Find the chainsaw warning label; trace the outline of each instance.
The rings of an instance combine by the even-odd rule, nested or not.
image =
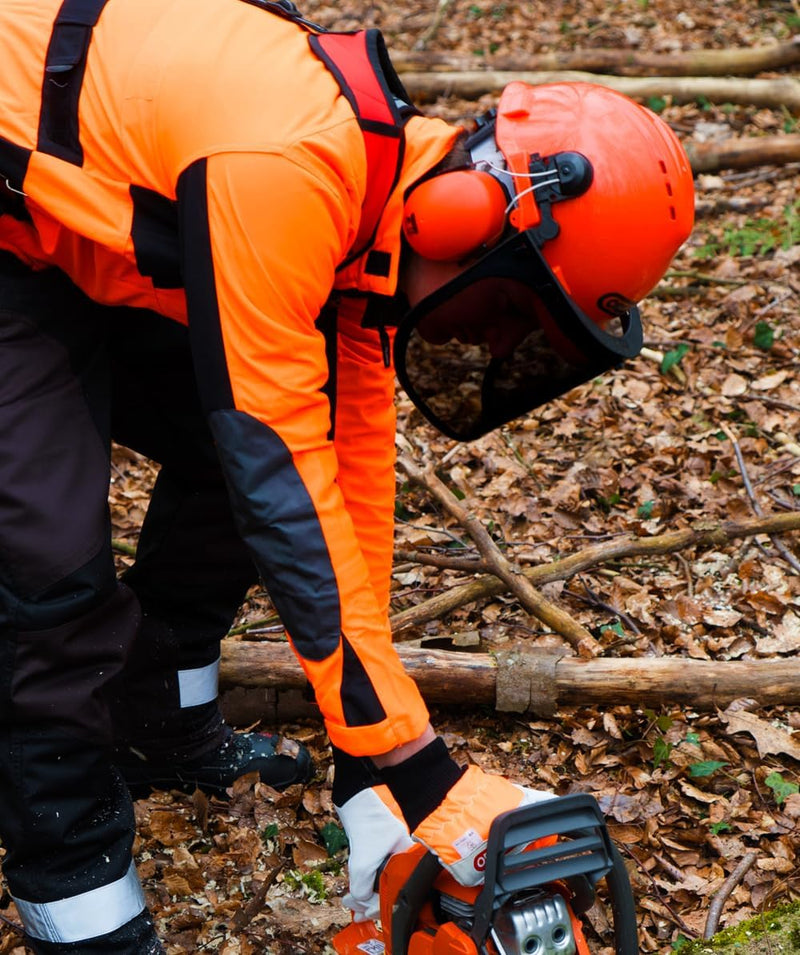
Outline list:
[[[364,952],[367,955],[384,955],[385,950],[385,946],[382,941],[375,939],[371,939],[356,945],[357,950]]]
[[[454,849],[457,851],[461,859],[465,858],[481,847],[484,841],[478,832],[473,829],[469,829],[460,836],[453,844]]]

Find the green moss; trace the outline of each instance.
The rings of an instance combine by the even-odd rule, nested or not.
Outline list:
[[[778,907],[719,932],[709,940],[697,940],[681,947],[679,955],[790,955],[800,952],[800,903],[790,903]]]

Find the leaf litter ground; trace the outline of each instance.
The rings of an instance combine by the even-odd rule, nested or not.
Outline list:
[[[795,510],[800,499],[800,386],[796,372],[800,340],[800,215],[797,165],[698,177],[698,225],[644,311],[647,351],[625,369],[588,384],[509,428],[466,446],[456,446],[427,427],[401,393],[398,397],[401,443],[419,459],[439,461],[439,476],[469,499],[493,534],[522,565],[547,562],[624,533],[653,535],[697,522]],[[615,707],[562,707],[551,720],[510,717],[459,699],[432,714],[455,758],[561,794],[585,791],[597,796],[627,863],[636,894],[642,952],[668,953],[704,931],[711,899],[747,852],[758,856],[725,905],[721,925],[729,925],[799,896],[800,706],[763,707],[742,701],[722,711],[632,706],[622,695]],[[170,953],[325,953],[337,928],[345,924],[346,852],[332,807],[330,755],[319,720],[295,700],[281,731],[307,743],[318,767],[311,785],[279,794],[248,778],[236,786],[229,802],[162,791],[137,803],[136,857],[149,903]],[[665,655],[715,661],[787,658],[800,650],[800,575],[767,537],[760,537],[664,557],[610,563],[544,589],[602,642],[607,656]],[[482,56],[597,46],[656,51],[760,45],[785,40],[800,27],[796,6],[788,2],[565,2],[501,3],[453,0],[426,48]],[[412,635],[422,642],[451,638],[485,652],[521,640],[540,647],[564,644],[525,613],[509,596],[464,606]],[[684,140],[694,142],[797,131],[796,119],[782,111],[723,105],[674,106],[667,97],[655,106]],[[430,27],[441,4],[329,4],[307,0],[303,11],[330,28],[380,27],[393,48],[410,51]],[[399,483],[397,549],[470,556],[468,537],[425,496]],[[114,455],[110,501],[119,548],[134,547],[155,472],[153,464],[118,447]],[[392,608],[397,612],[469,577],[464,574],[397,559]],[[237,724],[256,723],[265,692],[230,692],[224,702]],[[13,905],[5,893],[0,904],[0,953],[24,953]],[[491,96],[477,104],[442,98],[425,110],[457,122],[495,104]],[[597,954],[612,951],[605,908],[592,911],[589,944]],[[267,596],[255,591],[242,612],[241,626],[272,617]],[[795,540],[785,539],[790,560],[798,550]],[[736,457],[732,437],[740,446],[745,471]]]

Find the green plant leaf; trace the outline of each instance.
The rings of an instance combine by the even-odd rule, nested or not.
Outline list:
[[[655,502],[653,500],[649,500],[640,505],[637,509],[637,516],[645,520],[649,519],[652,515]]]
[[[691,777],[696,778],[702,778],[711,776],[715,772],[728,764],[728,763],[712,760],[703,761],[689,765],[689,772]]]
[[[719,821],[710,825],[709,830],[711,834],[716,835],[723,831],[727,831],[731,830],[730,824],[724,821]]]
[[[673,747],[670,743],[661,736],[658,736],[653,745],[653,767],[656,769],[663,764],[666,767],[669,763],[669,757]]]
[[[660,96],[652,96],[647,99],[647,104],[650,109],[651,110],[656,113],[661,113],[666,108],[667,104],[666,99]]]
[[[600,630],[601,634],[609,630],[623,637],[625,634],[624,628],[618,619],[615,623],[601,626]]]
[[[772,790],[776,802],[779,806],[783,804],[787,797],[800,792],[800,785],[784,780],[781,774],[776,771],[767,776],[764,783]]]
[[[689,345],[685,343],[681,343],[674,349],[669,351],[665,354],[660,366],[660,370],[662,374],[666,374],[671,368],[679,364],[685,355],[689,350]]]
[[[754,342],[755,346],[762,350],[767,351],[771,349],[774,342],[774,331],[770,324],[766,322],[760,321],[755,325],[754,338]]]
[[[264,827],[261,833],[262,840],[265,844],[276,838],[279,832],[279,826],[275,823],[270,823]]]
[[[343,828],[332,822],[328,822],[320,829],[320,834],[328,854],[331,857],[349,846],[348,840]]]

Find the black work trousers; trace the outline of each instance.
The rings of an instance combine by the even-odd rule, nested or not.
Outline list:
[[[90,301],[59,271],[32,272],[0,252],[0,839],[4,848],[3,874],[24,918],[34,925],[35,951],[130,955],[159,951],[145,912],[136,913],[136,878],[130,867],[134,823],[130,797],[110,759],[114,746],[131,745],[155,757],[192,758],[214,747],[223,733],[216,698],[181,702],[180,674],[204,673],[218,659],[220,643],[257,572],[235,531],[222,476],[199,402],[185,328],[146,310],[100,306]],[[139,451],[161,464],[133,566],[118,582],[112,555],[108,497],[111,439]],[[133,916],[124,924],[95,917],[95,932],[84,914],[113,908],[121,900],[120,911]]]

